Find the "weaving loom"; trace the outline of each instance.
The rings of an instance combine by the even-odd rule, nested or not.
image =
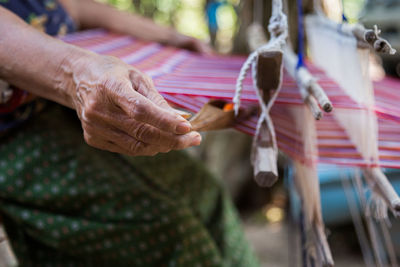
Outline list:
[[[132,65],[151,76],[157,89],[170,103],[197,113],[209,99],[224,99],[230,102],[234,96],[237,76],[242,65],[247,58],[238,56],[199,56],[193,53],[157,44],[139,41],[129,37],[99,30],[78,33],[65,37],[64,41],[101,54],[115,56]],[[374,82],[375,96],[375,109],[379,124],[379,165],[383,167],[400,168],[400,109],[399,105],[400,97],[396,92],[400,90],[400,83],[392,78],[386,78],[381,81]],[[291,157],[302,160],[301,142],[293,125],[288,109],[294,109],[304,105],[295,81],[285,71],[282,85],[282,89],[271,112],[275,127],[279,148]],[[355,166],[364,166],[368,164],[347,137],[346,133],[331,114],[325,114],[323,119],[316,123],[318,135],[318,161],[333,164],[341,164]],[[336,110],[340,109],[349,111],[363,108],[345,94],[340,87],[323,72],[309,62],[307,66],[329,97]],[[244,81],[243,93],[241,98],[244,105],[251,105],[258,101],[251,78],[247,77]],[[256,127],[257,117],[253,116],[247,120],[238,123],[235,128],[247,134],[253,135]]]
[[[275,136],[277,147],[292,159],[295,167],[295,183],[303,203],[305,230],[310,241],[307,253],[313,264],[333,266],[333,260],[324,231],[319,196],[318,175],[316,170],[317,162],[363,167],[366,172],[381,170],[377,167],[400,168],[400,114],[397,105],[400,97],[394,93],[400,86],[397,81],[387,78],[373,84],[376,102],[372,100],[374,96],[370,95],[371,101],[361,101],[348,90],[344,82],[340,86],[323,71],[315,66],[311,62],[307,62],[307,68],[301,65],[295,66],[297,58],[286,43],[287,26],[286,17],[282,12],[282,1],[275,0],[269,29],[272,36],[270,42],[256,49],[248,59],[238,56],[202,56],[186,51],[151,43],[139,41],[129,37],[98,30],[82,32],[64,37],[64,41],[101,54],[115,56],[130,64],[151,76],[157,89],[171,104],[197,113],[211,99],[220,99],[234,102],[236,111],[241,103],[243,107],[261,106],[261,117],[255,116],[238,121],[233,127],[245,133],[258,136],[254,139],[252,159],[257,152],[260,128],[265,127],[264,133],[269,132],[269,147],[273,149],[259,158],[272,158],[276,162]],[[269,99],[263,98],[262,85],[255,74],[258,70],[257,65],[268,56],[276,52],[282,55],[287,71],[283,70],[283,79],[281,65],[277,65],[276,79]],[[326,112],[331,110],[331,101],[336,111],[325,115],[322,121],[313,120],[320,117],[317,101]],[[372,156],[365,149],[369,142],[375,144],[376,150]],[[313,95],[316,99],[310,99],[309,87],[324,88]],[[393,203],[389,200],[386,204],[397,214],[398,203]],[[262,185],[271,185],[274,180],[268,181],[257,179],[257,170],[255,174],[257,182]],[[277,173],[272,163],[263,172]],[[251,65],[253,69],[253,79],[245,76]],[[325,66],[320,60],[319,65],[329,72],[329,64]],[[362,121],[356,130],[352,129],[357,122],[360,117]],[[364,138],[362,143],[356,139],[357,135]],[[398,197],[394,192],[393,199],[397,201]],[[372,131],[363,136],[362,131]],[[352,61],[357,66],[357,58]],[[256,160],[255,169],[260,160]],[[372,127],[372,122],[377,125]]]

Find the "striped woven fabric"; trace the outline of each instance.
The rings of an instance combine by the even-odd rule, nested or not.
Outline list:
[[[106,32],[102,30],[94,30],[72,34],[64,37],[64,41],[101,54],[115,56],[132,65],[151,76],[157,89],[171,103],[196,113],[211,98],[231,100],[234,95],[236,80],[240,69],[246,58],[235,56],[200,56],[190,52],[153,43],[139,41],[126,36]],[[379,82],[374,83],[376,100],[375,107],[379,122],[379,139],[380,165],[383,167],[400,168],[400,104],[400,80],[387,78]],[[294,127],[295,123],[291,113],[295,109],[304,108],[296,83],[289,75],[285,73],[281,92],[271,112],[275,127],[279,148],[291,157],[301,160],[304,158],[302,140]],[[327,163],[360,166],[366,165],[363,158],[349,139],[346,133],[336,121],[332,115],[326,114],[317,124],[319,161]],[[345,109],[349,111],[363,108],[350,99],[337,85],[319,69],[308,62],[308,68],[322,86],[334,105],[334,109]],[[249,76],[244,82],[242,97],[243,105],[256,105],[257,98],[252,86],[252,81]],[[254,134],[258,117],[253,117],[239,123],[234,127],[247,134]]]

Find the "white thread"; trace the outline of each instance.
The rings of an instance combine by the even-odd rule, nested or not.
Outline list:
[[[276,138],[272,121],[269,115],[269,112],[277,97],[281,88],[281,81],[269,101],[267,105],[265,104],[258,87],[257,82],[257,63],[259,55],[263,52],[281,50],[286,43],[286,41],[288,34],[288,29],[287,18],[282,9],[282,0],[273,0],[272,5],[272,13],[268,29],[271,35],[271,40],[266,44],[260,47],[249,55],[249,56],[241,68],[237,81],[235,95],[233,99],[235,113],[236,117],[239,113],[240,105],[240,98],[243,88],[243,82],[251,66],[252,66],[252,72],[253,86],[256,91],[261,109],[261,113],[256,130],[256,136],[258,136],[263,121],[265,121],[270,132],[273,146],[273,148],[277,150],[277,145]],[[282,80],[282,77],[279,78]]]

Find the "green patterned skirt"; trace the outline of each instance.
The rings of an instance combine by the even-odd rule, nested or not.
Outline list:
[[[57,105],[52,105],[25,125],[0,139],[0,212],[13,248],[21,266],[216,266],[257,266],[258,262],[244,237],[237,215],[227,193],[223,189],[220,182],[207,172],[205,168],[182,152],[173,152],[152,157],[126,157],[92,148],[85,144],[82,137],[82,131],[74,113]]]

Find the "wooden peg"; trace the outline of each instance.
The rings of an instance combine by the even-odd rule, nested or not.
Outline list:
[[[252,154],[252,158],[251,160],[253,165],[254,173],[255,180],[259,186],[266,187],[270,187],[278,180],[277,159],[278,151],[273,145],[270,130],[265,122],[263,122],[260,129],[259,134],[255,138],[253,142]]]
[[[261,52],[258,57],[257,70],[257,86],[263,99],[265,103],[268,103],[270,99],[273,94],[280,86],[282,79],[282,70],[283,52],[278,50],[274,50],[270,51]]]
[[[254,139],[252,151],[252,161],[255,180],[259,186],[266,187],[272,186],[278,180],[277,159],[278,152],[273,142],[273,138],[271,133],[272,129],[267,125],[266,121],[261,123],[258,134]],[[261,52],[257,59],[257,88],[259,91],[260,101],[265,102],[259,104],[268,106],[272,96],[280,87],[282,79],[282,74],[283,52],[280,50],[270,50]],[[262,114],[261,117],[266,117],[270,114]],[[266,107],[264,111],[262,112],[268,112]]]

